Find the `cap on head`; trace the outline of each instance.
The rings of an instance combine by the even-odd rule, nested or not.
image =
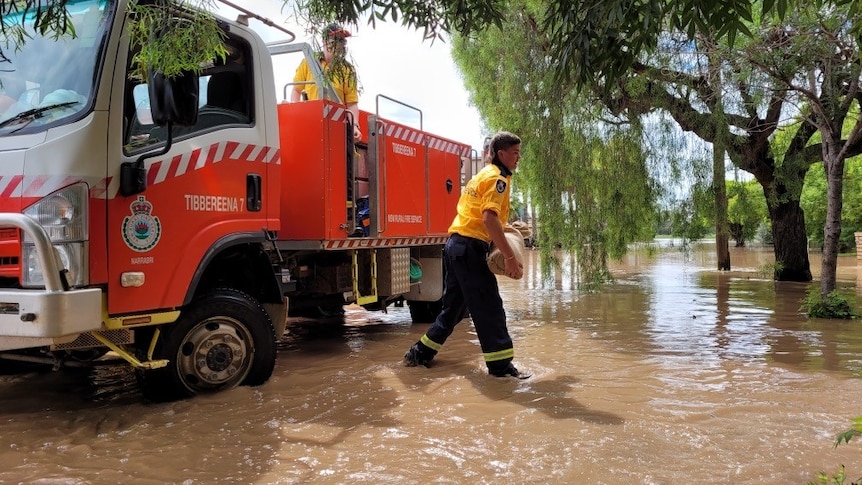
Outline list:
[[[346,41],[347,38],[351,36],[351,33],[338,24],[332,23],[325,28],[323,32],[323,36],[324,40],[337,40]]]

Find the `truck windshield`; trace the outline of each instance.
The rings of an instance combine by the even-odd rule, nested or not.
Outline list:
[[[65,4],[76,34],[63,36],[58,39],[40,35],[34,28],[35,12],[28,12],[24,16],[12,14],[3,18],[7,25],[23,25],[26,41],[17,50],[10,41],[3,45],[3,55],[0,59],[0,136],[36,132],[79,119],[91,108],[98,76],[98,67],[109,26],[110,0],[70,0]]]

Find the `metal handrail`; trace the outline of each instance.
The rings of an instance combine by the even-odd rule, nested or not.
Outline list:
[[[288,43],[294,41],[296,37],[294,33],[275,23],[271,20],[265,17],[263,17],[255,13],[226,0],[217,0],[220,2],[243,13],[245,15],[257,19],[266,25],[286,33],[290,36],[290,40],[282,41]]]
[[[315,53],[310,44],[306,43],[293,43],[275,42],[265,44],[271,56],[296,53],[301,52],[315,81],[303,82],[317,85],[319,99],[326,99],[340,103],[342,102],[340,98],[332,87],[331,83],[327,80],[326,75],[320,63],[315,57]]]
[[[285,84],[283,91],[283,101],[287,101],[288,99],[288,89],[290,86],[299,85],[316,84],[316,81],[311,80],[313,81],[298,81],[292,82]]]
[[[380,97],[390,101],[401,105],[414,110],[418,112],[420,121],[419,125],[419,131],[424,131],[423,126],[423,114],[420,109],[395,99],[382,94],[378,94],[375,99],[375,113],[379,118],[379,103]]]

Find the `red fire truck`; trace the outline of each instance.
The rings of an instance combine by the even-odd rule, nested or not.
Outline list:
[[[0,64],[0,109],[0,181],[0,359],[48,363],[57,368],[85,363],[110,351],[141,371],[144,393],[154,399],[170,399],[266,382],[274,368],[277,342],[285,331],[288,314],[327,313],[351,303],[378,310],[405,300],[415,321],[428,321],[435,315],[442,293],[441,249],[459,196],[462,160],[472,154],[469,146],[363,111],[355,121],[336,99],[286,104],[274,87],[272,56],[303,52],[322,74],[309,45],[265,42],[243,22],[219,19],[229,55],[178,81],[142,80],[133,75],[126,0],[71,0],[66,4],[78,35],[56,39],[35,35]],[[366,139],[354,143],[348,123],[359,122]],[[326,77],[318,75],[321,91]]]

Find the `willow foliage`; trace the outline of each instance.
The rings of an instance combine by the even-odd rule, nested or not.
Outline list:
[[[482,114],[486,125],[492,129],[512,131],[522,137],[522,160],[514,183],[529,195],[529,202],[537,213],[539,229],[538,242],[544,263],[559,263],[555,247],[576,255],[582,283],[589,285],[609,278],[608,259],[622,257],[629,242],[652,236],[654,217],[654,185],[646,167],[646,156],[641,149],[641,130],[639,125],[599,123],[596,112],[578,96],[571,86],[557,81],[545,38],[537,29],[536,19],[545,14],[536,3],[513,4],[500,29],[489,29],[471,37],[455,36],[452,54],[462,72],[473,101]],[[542,264],[548,277],[555,264]]]
[[[729,39],[731,43],[740,34],[750,34],[745,23],[761,12],[776,12],[783,17],[791,0],[714,0],[549,0],[542,11],[534,16],[535,25],[548,40],[544,54],[552,60],[556,78],[563,83],[573,82],[581,86],[616,78],[625,74],[642,53],[656,48],[663,33],[669,27],[693,37],[696,32],[713,30],[718,37]],[[437,37],[444,32],[471,35],[491,27],[502,27],[518,4],[501,0],[297,0],[298,7],[318,18],[356,24],[367,17],[371,23],[383,20],[397,22],[412,28],[423,29],[427,38]],[[862,0],[840,0],[857,6]]]
[[[770,221],[776,265],[775,278],[780,280],[809,281],[811,277],[808,260],[807,241],[799,200],[803,178],[814,156],[820,156],[820,147],[808,144],[817,128],[811,123],[798,124],[790,129],[790,142],[783,147],[776,143],[776,134],[786,128],[788,115],[811,111],[798,92],[788,89],[785,78],[798,76],[816,85],[821,79],[816,76],[808,78],[803,63],[818,63],[824,51],[789,48],[784,35],[794,31],[796,16],[787,14],[785,22],[769,16],[750,24],[753,37],[740,41],[733,47],[725,42],[718,42],[710,32],[699,33],[693,40],[685,33],[672,30],[666,33],[660,49],[644,54],[627,75],[615,80],[611,89],[606,86],[598,93],[607,109],[622,116],[648,116],[657,114],[672,117],[679,131],[683,131],[707,144],[718,144],[736,167],[753,175],[769,200]],[[713,176],[694,163],[684,175],[695,187],[694,194],[709,195],[703,190]]]
[[[4,40],[0,45],[0,61],[8,60],[4,53],[9,49],[15,50],[29,38],[30,34],[25,30],[24,26],[28,16],[32,16],[36,30],[39,35],[55,39],[65,36],[76,36],[75,30],[66,7],[67,0],[60,0],[53,2],[44,2],[40,0],[29,0],[25,1],[0,1],[0,34]]]
[[[148,68],[172,78],[184,71],[200,72],[202,66],[216,58],[224,58],[227,53],[223,42],[224,34],[218,26],[214,16],[207,9],[213,7],[213,0],[149,0],[129,3],[131,41],[138,51],[133,61],[140,75],[145,76]],[[68,0],[18,0],[0,2],[0,59],[4,60],[7,49],[16,49],[32,35],[24,29],[25,22],[32,18],[37,34],[55,39],[64,36],[75,36],[76,32],[67,9]]]
[[[218,26],[215,17],[204,8],[211,7],[211,0],[202,0],[192,3],[164,0],[147,3],[133,3],[129,5],[131,41],[137,53],[132,60],[140,77],[145,78],[148,70],[162,73],[168,78],[176,77],[186,71],[199,73],[204,65],[216,59],[225,59],[227,52],[223,42],[224,33]]]

